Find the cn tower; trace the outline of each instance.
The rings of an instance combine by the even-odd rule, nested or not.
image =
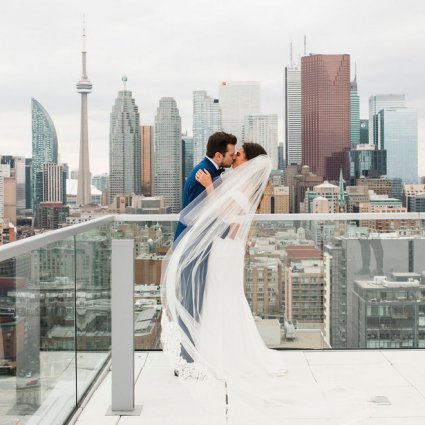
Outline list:
[[[91,203],[91,178],[89,162],[88,133],[87,104],[87,95],[91,92],[92,84],[87,76],[86,67],[86,53],[85,24],[83,27],[83,38],[82,61],[82,77],[76,86],[78,93],[81,93],[81,126],[80,141],[79,162],[78,177],[77,200],[77,205],[87,205]]]

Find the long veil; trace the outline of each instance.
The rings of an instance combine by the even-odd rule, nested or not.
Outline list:
[[[344,389],[324,388],[300,381],[296,365],[290,365],[288,376],[278,377],[266,373],[251,377],[231,375],[222,367],[223,363],[213,362],[210,356],[205,356],[201,349],[203,335],[202,324],[203,295],[208,263],[212,247],[218,239],[238,241],[243,245],[248,237],[254,215],[260,202],[271,172],[271,162],[269,156],[261,155],[228,172],[214,182],[214,190],[209,195],[205,192],[180,213],[180,221],[187,226],[168,253],[163,264],[161,287],[163,308],[162,321],[162,340],[164,351],[168,352],[175,368],[179,370],[182,377],[195,378],[184,380],[191,389],[192,394],[208,411],[212,398],[222,403],[223,398],[213,396],[217,391],[217,383],[222,384],[221,390],[226,393],[226,400],[230,399],[230,416],[226,416],[226,423],[245,424],[282,424],[282,417],[305,408],[317,411],[340,410],[343,420],[337,424],[359,424],[370,411],[370,405],[364,398],[363,394],[348,392]],[[270,355],[276,355],[283,359],[290,354],[264,348],[264,361],[268,361]],[[221,311],[221,306],[217,306],[218,315]],[[238,323],[242,328],[246,323]],[[184,360],[182,353],[188,354]],[[330,398],[323,394],[332,394]],[[240,262],[237,267],[244,267]]]
[[[198,346],[201,336],[199,332],[199,319],[202,308],[205,279],[208,266],[208,258],[212,244],[217,238],[246,241],[255,212],[261,199],[271,171],[271,159],[265,155],[261,155],[232,170],[227,171],[223,177],[218,179],[213,183],[214,189],[208,196],[206,190],[193,202],[181,212],[180,221],[187,226],[167,255],[164,265],[161,281],[162,301],[166,318],[175,325],[178,331],[178,339],[184,351],[188,353],[188,357],[206,366],[210,371],[219,373],[213,364],[208,364],[208,360],[202,358]]]

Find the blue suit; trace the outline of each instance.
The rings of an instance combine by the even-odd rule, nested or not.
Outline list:
[[[193,271],[193,267],[197,260],[195,259],[182,271],[181,278],[181,287],[182,304],[192,317],[197,316],[197,312],[194,312],[194,301],[200,310],[202,306],[203,297],[208,259],[208,255],[206,255],[197,269],[197,276],[195,279],[199,286],[193,295],[190,283]],[[219,176],[223,170],[221,169],[217,170],[213,163],[206,157],[202,161],[193,168],[188,177],[184,187],[182,205],[182,209],[186,207],[206,190],[195,178],[196,174],[199,169],[206,170],[210,173],[213,181]],[[175,243],[186,227],[184,224],[179,222],[177,226],[174,238]],[[181,345],[181,356],[189,363],[194,361]],[[188,336],[192,341],[192,339],[184,323],[179,318],[179,325]],[[210,247],[206,249],[209,251]]]
[[[217,170],[213,163],[206,157],[193,168],[188,177],[184,187],[182,203],[182,210],[202,193],[206,190],[195,178],[196,174],[199,169],[203,170],[206,169],[210,173],[213,180],[214,180],[220,175],[223,170],[221,169]],[[177,226],[174,238],[175,242],[180,235],[184,231],[186,227],[183,223],[179,222]]]

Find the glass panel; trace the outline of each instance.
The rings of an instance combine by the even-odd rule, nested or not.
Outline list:
[[[425,270],[425,244],[423,221],[387,218],[376,220],[357,220],[343,221],[320,220],[266,221],[259,215],[253,224],[248,249],[245,258],[245,289],[246,297],[256,319],[259,331],[268,346],[276,348],[337,349],[386,348],[417,348],[424,346]],[[159,314],[157,305],[160,301],[158,288],[162,259],[171,244],[174,229],[169,223],[143,222],[116,223],[114,237],[134,238],[136,251],[135,266],[135,307],[136,349],[153,349],[159,347]]]
[[[170,221],[163,222],[151,221],[127,222],[115,221],[113,238],[135,239],[135,295],[134,299],[135,341],[135,350],[142,350],[161,349],[160,334],[161,330],[160,326],[161,312],[160,287],[162,260],[171,245],[175,232],[176,222]]]
[[[76,260],[77,264],[76,293],[76,324],[77,346],[77,392],[79,400],[95,378],[108,358],[111,344],[111,225],[107,224],[98,228],[88,231],[76,236]]]
[[[74,308],[75,301],[74,256],[74,238],[69,238],[0,263],[0,358],[1,366],[0,385],[1,389],[0,408],[0,423],[7,424],[25,423],[35,416],[39,424],[63,423],[74,408],[76,402]]]

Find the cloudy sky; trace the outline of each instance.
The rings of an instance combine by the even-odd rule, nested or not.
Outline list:
[[[89,96],[89,136],[91,169],[93,174],[108,172],[109,115],[124,74],[128,77],[127,88],[133,92],[143,123],[152,125],[160,97],[171,96],[176,99],[182,118],[182,127],[190,133],[192,125],[192,90],[207,90],[210,95],[217,97],[219,80],[258,80],[262,84],[262,112],[278,113],[281,119],[279,140],[283,142],[283,68],[289,61],[289,43],[294,42],[294,57],[303,53],[303,34],[307,35],[307,52],[330,54],[347,53],[351,55],[353,76],[356,61],[362,118],[368,117],[368,97],[373,94],[392,93],[405,93],[408,106],[417,108],[419,117],[419,172],[425,176],[425,23],[425,0],[392,1],[346,0],[155,0],[99,0],[66,2],[58,0],[16,0],[3,4],[0,19],[0,154],[31,156],[31,97],[36,98],[49,112],[55,124],[58,135],[61,160],[75,169],[78,165],[80,96],[76,92],[75,84],[81,75],[81,38],[83,14],[86,18],[88,57],[88,74],[93,84],[93,92]]]

